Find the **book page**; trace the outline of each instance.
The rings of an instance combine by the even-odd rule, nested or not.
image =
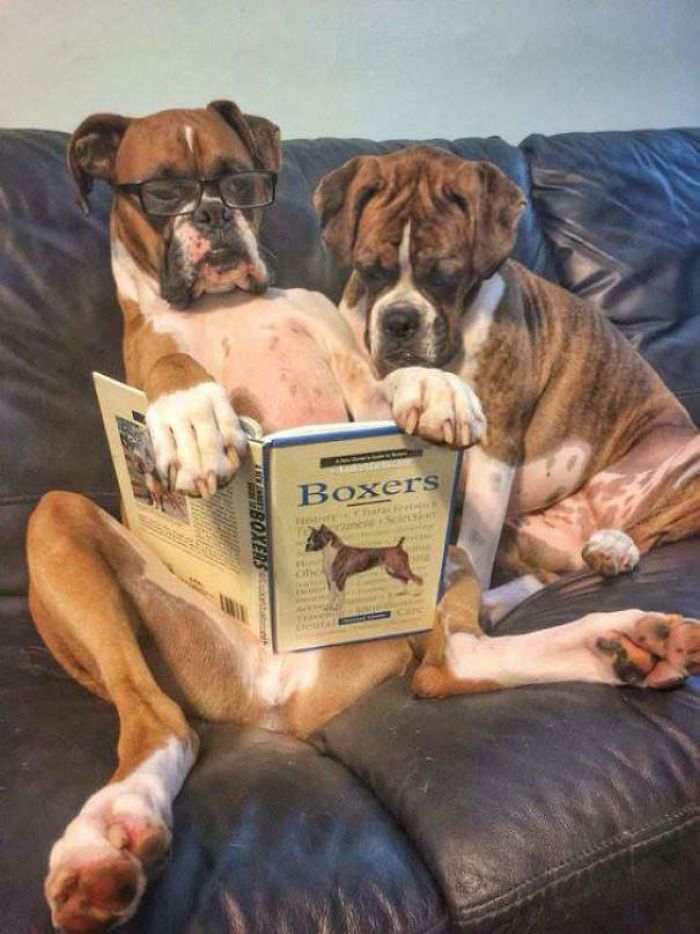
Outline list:
[[[344,439],[326,437],[304,444],[301,439],[265,448],[272,552],[274,646],[279,651],[387,637],[431,629],[434,608],[438,598],[455,481],[460,461],[459,454],[399,433],[395,426],[367,426]]]
[[[93,374],[122,498],[124,519],[131,531],[150,546],[176,575],[210,598],[225,612],[257,633],[265,643],[269,642],[269,615],[267,605],[267,546],[265,529],[264,488],[262,474],[262,444],[251,439],[250,453],[228,485],[209,499],[200,499],[165,490],[158,480],[144,417],[147,401],[142,392],[98,374]]]

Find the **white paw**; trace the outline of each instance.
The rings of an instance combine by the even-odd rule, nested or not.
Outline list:
[[[231,405],[224,387],[214,382],[206,382],[185,390],[181,390],[159,397],[147,410],[146,421],[152,439],[157,470],[163,481],[170,489],[196,496],[209,496],[231,479],[247,449],[247,438]]]
[[[638,565],[640,558],[639,549],[628,535],[622,531],[614,529],[605,529],[594,532],[582,550],[582,556],[587,565],[596,572],[604,576],[613,576],[633,570]]]
[[[54,925],[61,930],[101,930],[127,920],[134,914],[146,886],[148,869],[160,862],[170,845],[170,801],[162,794],[162,785],[152,776],[144,775],[106,786],[90,798],[51,851],[45,889]]]
[[[385,378],[384,383],[395,421],[402,430],[435,443],[442,443],[455,448],[464,448],[479,442],[484,436],[486,429],[486,421],[480,401],[472,389],[457,375],[436,369],[421,367],[406,367],[394,371]]]
[[[453,676],[461,679],[465,678],[478,677],[480,673],[478,662],[478,656],[480,651],[487,642],[473,634],[462,632],[451,632],[447,637],[444,656],[446,665],[449,671]]]
[[[45,889],[55,927],[67,931],[102,931],[127,920],[134,914],[145,888],[147,879],[159,865],[171,844],[172,802],[195,759],[196,737],[184,742],[173,737],[150,755],[124,779],[109,784],[90,797],[51,851]]]

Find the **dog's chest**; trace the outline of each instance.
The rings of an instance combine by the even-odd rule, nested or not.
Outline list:
[[[297,302],[288,298],[284,292],[273,290],[264,297],[234,295],[202,298],[196,311],[178,312],[166,307],[149,316],[147,309],[143,314],[155,334],[168,334],[179,352],[188,354],[229,390],[239,412],[256,417],[267,431],[298,425],[347,420],[346,410],[328,362]]]

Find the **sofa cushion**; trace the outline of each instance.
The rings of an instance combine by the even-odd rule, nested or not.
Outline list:
[[[700,682],[660,694],[594,685],[549,685],[479,696],[425,702],[412,697],[404,678],[384,684],[318,732],[313,747],[280,735],[213,724],[203,728],[203,753],[176,803],[176,828],[172,857],[125,934],[191,932],[352,931],[361,934],[466,931],[482,934],[589,934],[595,930],[629,934],[695,934],[700,847]],[[49,932],[41,888],[49,847],[86,798],[108,778],[114,764],[115,711],[73,682],[55,663],[30,624],[22,599],[0,599],[0,709],[0,930]],[[530,631],[595,610],[641,606],[698,614],[700,540],[652,551],[637,572],[605,583],[588,573],[575,574],[535,596],[502,623],[503,632]]]
[[[112,468],[103,436],[90,375],[93,368],[115,375],[121,374],[121,314],[116,302],[110,268],[107,229],[109,194],[104,188],[96,191],[91,215],[85,218],[75,203],[65,167],[65,134],[37,131],[1,131],[0,136],[0,360],[0,437],[3,443],[0,476],[0,593],[20,593],[27,587],[23,548],[27,517],[39,497],[51,487],[81,491],[113,511],[117,506]]]
[[[119,930],[141,934],[206,931],[215,934],[238,930],[261,934],[277,931],[360,931],[364,934],[437,934],[447,927],[442,896],[408,839],[379,803],[341,764],[320,756],[311,746],[280,734],[213,724],[201,725],[202,754],[176,803],[174,851],[160,882],[150,891],[135,922]],[[33,628],[22,598],[0,598],[0,710],[0,931],[49,934],[51,927],[42,888],[50,847],[87,798],[107,781],[114,767],[117,726],[114,709],[88,693],[59,668]]]
[[[345,764],[377,795],[423,856],[443,892],[455,931],[483,934],[537,932],[688,932],[696,930],[700,865],[700,677],[678,690],[655,692],[588,684],[544,685],[443,701],[413,700],[403,680],[392,680],[326,725],[316,739],[320,750]],[[527,601],[504,620],[498,633],[526,632],[569,621],[588,612],[638,607],[700,615],[700,538],[649,553],[635,573],[604,582],[588,572],[570,576]]]
[[[573,133],[549,137],[535,134],[521,144],[531,166],[533,198],[540,221],[551,244],[561,284],[597,305],[624,331],[680,397],[700,424],[700,198],[700,129],[629,132]]]

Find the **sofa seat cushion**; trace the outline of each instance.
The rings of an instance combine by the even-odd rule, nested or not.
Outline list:
[[[531,165],[533,202],[552,249],[560,284],[600,307],[636,345],[680,397],[700,425],[700,313],[700,130],[678,130],[563,134],[549,137],[534,135],[521,145]]]
[[[329,723],[316,738],[320,750],[344,763],[377,795],[426,861],[445,896],[454,930],[481,934],[537,932],[690,932],[696,929],[700,864],[700,678],[678,690],[658,692],[584,684],[543,685],[437,702],[412,699],[403,680],[393,680]],[[634,575],[605,582],[584,572],[545,589],[507,617],[499,631],[511,633],[540,629],[590,612],[638,606],[700,615],[700,539],[651,552]]]
[[[119,930],[133,934],[226,934],[233,930],[261,934],[279,931],[319,932],[352,931],[370,934],[439,934],[448,928],[443,899],[421,857],[378,800],[341,764],[319,755],[311,746],[286,736],[262,730],[242,730],[226,725],[201,724],[202,753],[175,806],[175,843],[164,873],[148,894],[135,920]],[[79,686],[55,662],[30,622],[23,598],[0,598],[0,750],[0,932],[47,934],[52,930],[42,891],[50,847],[90,794],[107,782],[115,766],[117,723],[114,709]]]
[[[415,700],[402,678],[384,684],[324,727],[310,746],[284,736],[220,725],[202,725],[203,753],[176,803],[176,831],[171,859],[128,930],[135,934],[244,930],[250,934],[278,931],[431,934],[444,931],[542,933],[583,934],[598,931],[689,934],[697,929],[697,877],[700,870],[700,683],[658,694],[596,685],[560,684],[440,701]],[[112,709],[83,690],[58,668],[30,624],[23,601],[6,598],[0,602],[0,624],[7,636],[0,654],[0,743],[5,752],[0,765],[0,929],[49,931],[41,885],[50,846],[86,798],[110,777],[117,723]],[[700,540],[651,552],[635,574],[602,583],[591,574],[573,575],[532,598],[502,623],[503,632],[530,631],[595,610],[640,606],[698,614],[700,610]]]

